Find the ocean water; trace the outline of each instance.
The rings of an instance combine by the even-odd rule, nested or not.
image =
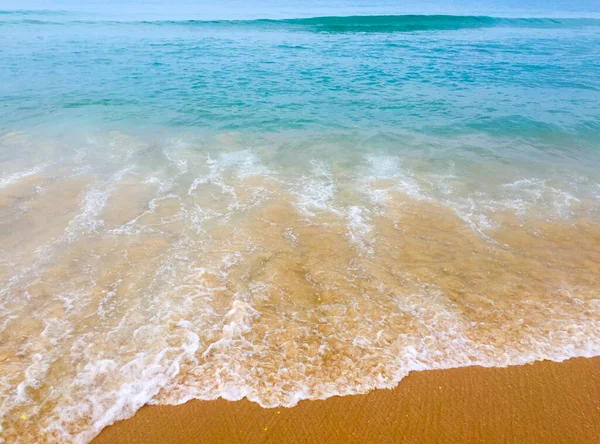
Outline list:
[[[91,3],[0,2],[0,442],[89,442],[103,427],[131,415],[144,404],[177,404],[192,399],[248,399],[266,407],[291,407],[301,400],[353,394],[396,385],[411,371],[473,365],[500,366],[600,355],[600,10],[595,2],[447,2],[399,5],[395,2],[259,2],[251,9],[234,0],[217,6],[180,0],[165,8],[158,2]]]

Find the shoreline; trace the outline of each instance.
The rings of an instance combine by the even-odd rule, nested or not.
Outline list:
[[[203,442],[212,443],[257,442],[315,443],[364,442],[381,443],[416,442],[422,443],[473,442],[569,442],[591,443],[600,441],[600,357],[588,358],[574,358],[563,362],[541,361],[530,364],[500,368],[466,367],[443,370],[412,372],[393,389],[372,391],[366,394],[302,401],[296,407],[265,409],[245,399],[240,401],[205,401],[193,400],[181,405],[144,406],[131,418],[116,423],[104,429],[92,442],[96,444],[144,442],[148,443]]]

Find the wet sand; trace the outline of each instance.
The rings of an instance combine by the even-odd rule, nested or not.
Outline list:
[[[144,404],[175,405],[191,399],[247,399],[264,408],[296,405],[299,400],[347,396],[394,387],[411,372],[472,366],[502,367],[540,360],[560,361],[575,357],[600,356],[600,208],[596,200],[580,198],[538,180],[516,180],[511,172],[494,185],[481,184],[471,176],[446,180],[406,172],[398,156],[369,156],[354,166],[316,160],[296,166],[269,160],[269,145],[261,151],[220,148],[150,150],[142,162],[129,142],[122,147],[116,142],[102,169],[95,163],[16,165],[4,179],[0,195],[0,329],[0,433],[6,442],[88,442],[114,421],[133,416]],[[268,418],[260,417],[240,429],[271,433]],[[420,405],[394,397],[373,401],[377,406]],[[345,397],[342,406],[337,422],[348,423],[342,412],[361,410]],[[434,375],[431,385],[437,394],[440,386],[460,387],[460,383],[440,384]],[[432,396],[427,390],[416,391],[427,403]],[[301,430],[325,428],[309,422]],[[484,395],[492,400],[496,388]]]
[[[236,443],[336,443],[345,442],[368,443],[438,443],[503,442],[526,443],[600,443],[600,358],[577,358],[560,363],[545,361],[527,365],[502,368],[469,367],[444,370],[412,372],[393,390],[377,390],[364,395],[336,397],[321,401],[303,401],[293,408],[265,409],[249,401],[193,401],[177,406],[145,406],[133,417],[108,427],[94,440],[93,444],[134,443]]]

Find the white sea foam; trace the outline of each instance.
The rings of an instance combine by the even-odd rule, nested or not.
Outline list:
[[[436,230],[406,228],[407,245],[397,246],[399,236],[375,231],[381,217],[402,210],[405,199],[436,208],[441,219],[456,214],[481,237],[491,236],[498,223],[493,213],[506,210],[524,219],[536,210],[547,216],[549,222],[571,218],[584,202],[576,193],[545,179],[506,180],[506,184],[473,191],[461,188],[459,173],[417,175],[397,156],[369,156],[356,172],[337,174],[338,169],[316,158],[296,176],[277,175],[277,166],[267,168],[252,149],[203,156],[176,144],[163,151],[167,164],[133,177],[144,190],[143,210],[127,223],[109,230],[102,216],[113,196],[134,189],[121,183],[134,167],[126,167],[92,184],[84,193],[77,213],[61,237],[39,247],[36,261],[14,270],[0,290],[2,336],[13,349],[0,370],[0,431],[12,434],[21,415],[34,419],[26,432],[40,440],[86,443],[113,421],[131,416],[144,404],[182,403],[190,399],[248,399],[265,407],[294,406],[301,400],[353,394],[396,385],[410,371],[473,365],[503,366],[543,359],[562,360],[578,356],[600,356],[600,304],[591,272],[576,285],[566,283],[568,276],[554,279],[543,260],[538,265],[545,285],[537,299],[520,290],[493,298],[514,283],[538,290],[540,286],[508,266],[487,280],[490,269],[468,275],[471,257],[497,247],[469,233],[435,239]],[[463,286],[472,275],[479,281],[476,294],[444,290],[441,285],[456,277],[454,285]],[[584,251],[578,272],[593,267],[593,252]],[[378,256],[375,240],[393,252],[389,257]],[[275,203],[274,219],[259,205]],[[485,287],[496,278],[505,280],[506,286]],[[466,260],[446,267],[461,252]],[[493,261],[499,261],[510,252],[504,250]],[[414,254],[415,267],[405,261]],[[298,211],[287,213],[290,202]]]
[[[240,206],[234,184],[228,183],[227,176],[228,174],[234,177],[239,181],[251,177],[268,177],[272,179],[271,173],[261,162],[254,152],[248,150],[243,150],[239,151],[231,152],[221,154],[215,159],[209,155],[206,162],[208,169],[207,174],[194,179],[188,190],[188,195],[193,195],[200,186],[210,184],[218,187],[222,193],[230,196],[236,201],[233,205],[233,208]],[[248,189],[246,185],[238,182],[236,186]]]
[[[228,169],[235,168],[236,173],[239,177],[244,178],[254,176],[269,176],[270,172],[261,162],[257,155],[250,150],[243,150],[239,151],[222,153],[219,158],[219,164],[223,170]]]
[[[336,192],[336,186],[330,169],[323,161],[311,160],[312,171],[311,174],[302,176],[299,181],[296,187],[295,193],[297,197],[297,205],[301,212],[310,216],[314,216],[316,212],[329,211],[334,211],[333,202]]]
[[[42,164],[22,171],[10,174],[0,178],[0,189],[4,188],[19,182],[19,181],[28,177],[33,176],[40,173],[48,167],[48,164]]]
[[[505,184],[494,193],[477,191],[467,195],[457,192],[450,181],[454,182],[458,180],[454,173],[442,175],[434,173],[425,179],[428,185],[428,191],[419,185],[411,173],[402,168],[399,159],[387,156],[369,156],[367,159],[370,167],[363,179],[362,191],[367,197],[367,201],[379,208],[378,213],[389,202],[391,190],[400,192],[416,200],[426,200],[440,203],[450,208],[472,229],[486,239],[492,241],[491,231],[498,227],[492,216],[500,211],[509,211],[522,218],[534,214],[538,214],[547,219],[567,219],[573,215],[572,206],[581,200],[567,191],[548,185],[546,180],[535,178],[521,179]],[[381,180],[389,181],[392,185],[373,186]]]
[[[215,318],[211,327],[198,330],[199,326],[189,321],[178,321],[174,335],[169,333],[171,345],[152,352],[138,351],[132,359],[124,363],[115,358],[76,354],[72,357],[84,360],[68,389],[73,397],[68,404],[61,403],[52,412],[53,421],[44,423],[41,431],[50,439],[64,442],[87,443],[102,429],[117,420],[129,417],[146,403],[182,403],[193,398],[209,400],[220,397],[230,400],[249,399],[265,407],[292,406],[304,399],[322,399],[333,396],[361,393],[377,388],[391,388],[411,371],[446,368],[470,365],[501,366],[525,363],[541,359],[563,360],[576,356],[594,356],[600,354],[600,323],[584,317],[578,319],[559,314],[557,307],[539,305],[534,309],[549,313],[548,326],[554,332],[552,344],[542,336],[532,338],[532,343],[512,348],[496,349],[469,337],[464,320],[439,290],[424,287],[422,291],[406,296],[395,296],[395,311],[388,315],[413,318],[417,330],[411,336],[383,334],[390,323],[370,324],[367,316],[361,319],[363,331],[352,337],[346,337],[343,330],[337,330],[325,338],[317,354],[300,361],[298,368],[281,368],[277,371],[263,374],[269,378],[269,396],[265,396],[265,382],[252,370],[257,364],[277,367],[279,360],[272,347],[280,344],[252,342],[249,338],[258,326],[262,313],[252,306],[250,296],[238,294],[222,318]],[[328,351],[326,345],[329,340],[340,340],[365,359],[376,359],[381,367],[380,372],[355,373],[356,365],[346,370],[348,376],[332,374],[333,379],[328,379],[326,367],[317,372],[321,365],[320,356]],[[48,355],[33,354],[24,384],[33,388],[42,381],[48,369]],[[163,325],[154,330],[146,328],[138,335],[150,350],[163,341]],[[11,403],[20,404],[29,401],[20,388]],[[84,419],[90,425],[83,429],[73,428],[73,424]],[[599,310],[597,305],[585,303],[582,309]],[[183,385],[179,376],[191,370],[186,379]],[[292,377],[299,368],[305,368],[303,375]],[[206,332],[215,332],[207,342]],[[271,329],[269,334],[278,335],[278,329]],[[82,342],[80,349],[85,350],[86,344]],[[92,336],[85,341],[97,341]]]
[[[395,191],[405,194],[413,199],[420,200],[427,199],[420,186],[410,173],[401,167],[401,162],[399,158],[390,156],[367,156],[366,159],[369,166],[362,177],[361,184],[361,191],[367,198],[368,202],[377,207],[380,214],[383,208],[389,201],[391,192]],[[392,185],[378,185],[379,182],[388,182]]]
[[[411,173],[401,167],[401,163],[399,158],[387,156],[368,156],[367,159],[370,165],[370,170],[367,176],[367,180],[390,180],[394,181],[394,190],[404,193],[415,199],[422,199],[424,196],[421,188]]]
[[[374,253],[374,249],[373,229],[369,210],[363,207],[357,206],[351,206],[347,208],[347,214],[349,234],[351,241],[359,246],[363,250],[370,254]]]
[[[531,179],[523,179],[503,185],[505,189],[510,191],[515,197],[504,202],[505,206],[514,210],[520,216],[524,215],[527,210],[534,206],[538,206],[542,207],[546,217],[565,219],[572,216],[571,208],[574,203],[581,202],[578,198],[567,192],[547,185],[545,180],[535,178]]]
[[[126,167],[113,175],[110,179],[103,183],[91,187],[86,194],[82,203],[81,210],[70,222],[66,234],[66,238],[69,242],[73,242],[81,232],[97,232],[104,224],[103,220],[98,219],[98,217],[105,206],[108,198],[113,191],[116,184],[124,176],[132,171],[135,167]]]
[[[492,217],[500,211],[508,211],[522,219],[531,216],[543,217],[548,220],[567,220],[573,215],[572,208],[573,204],[580,202],[578,198],[567,192],[547,185],[545,181],[533,177],[533,179],[524,179],[504,184],[498,194],[494,195],[488,193],[476,192],[466,197],[449,193],[444,194],[440,200],[449,207],[476,232],[486,239],[493,241],[492,231],[500,226]]]

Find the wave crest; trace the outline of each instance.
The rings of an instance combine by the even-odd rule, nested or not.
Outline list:
[[[399,32],[455,30],[499,27],[524,28],[566,28],[600,26],[600,19],[590,18],[547,18],[539,17],[507,18],[487,16],[433,15],[378,15],[356,16],[329,16],[306,18],[239,20],[168,20],[146,21],[82,20],[72,20],[70,15],[57,11],[0,11],[0,17],[4,16],[0,23],[5,22],[36,25],[53,24],[66,24],[99,25],[103,24],[118,25],[185,26],[249,27],[267,29],[281,29],[302,31],[335,33],[358,32]],[[33,14],[43,17],[49,15],[65,15],[63,21],[37,19],[25,19],[19,20],[19,16],[29,16]]]

